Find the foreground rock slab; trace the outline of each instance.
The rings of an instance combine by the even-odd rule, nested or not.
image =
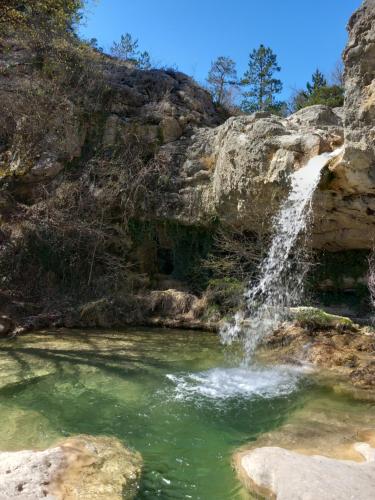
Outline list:
[[[56,447],[41,451],[0,452],[0,499],[36,500],[40,499],[55,500],[82,500],[129,499],[134,498],[137,484],[141,470],[141,458],[139,454],[128,450],[117,439],[106,437],[95,437],[83,435],[67,439]]]
[[[240,464],[241,472],[245,477],[245,481],[250,489],[261,495],[279,500],[339,500],[350,499],[373,500],[375,496],[375,449],[366,443],[356,443],[355,448],[367,461],[362,463],[346,460],[337,460],[318,455],[308,456],[281,448],[275,447],[269,447],[257,448],[246,453],[242,456]]]

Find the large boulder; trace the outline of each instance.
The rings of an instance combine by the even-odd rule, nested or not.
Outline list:
[[[320,125],[324,126],[329,125],[335,126],[342,127],[343,123],[340,110],[342,108],[337,108],[334,110],[326,106],[322,105],[316,105],[303,108],[294,114],[289,117],[289,121],[294,124],[301,127],[311,127],[316,128],[320,126]]]
[[[113,438],[105,437],[77,436],[66,440],[57,446],[43,451],[0,452],[0,498],[4,499],[35,500],[41,499],[60,500],[86,500],[129,499],[134,498],[141,470],[141,458],[139,454],[126,449],[120,442]]]
[[[361,463],[347,460],[337,460],[321,456],[308,456],[281,448],[275,447],[269,447],[257,448],[246,453],[242,457],[240,466],[246,482],[250,489],[267,498],[275,498],[279,500],[326,500],[351,499],[372,500],[375,496],[375,449],[366,443],[357,443],[355,446],[357,451],[362,454],[367,462]]]

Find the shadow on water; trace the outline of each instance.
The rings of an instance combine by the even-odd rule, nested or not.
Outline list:
[[[27,357],[35,358],[52,362],[56,369],[60,370],[62,366],[71,365],[82,365],[91,366],[121,376],[128,377],[140,370],[149,371],[150,367],[161,369],[168,367],[168,363],[144,355],[136,357],[116,354],[116,350],[111,351],[107,351],[103,354],[94,350],[77,350],[59,349],[57,350],[45,348],[16,348],[8,349],[0,347],[0,353],[4,353],[16,361],[22,373],[32,372],[32,363],[27,361]]]

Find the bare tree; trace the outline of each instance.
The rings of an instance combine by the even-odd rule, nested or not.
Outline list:
[[[213,98],[216,103],[224,106],[232,104],[233,98],[232,99],[233,89],[237,84],[237,76],[236,65],[234,61],[228,57],[219,56],[212,64],[208,74],[207,81],[210,92],[211,91]]]
[[[331,74],[330,80],[331,80],[332,85],[336,85],[340,87],[344,87],[345,82],[344,73],[344,65],[342,60],[339,60],[336,64]]]
[[[219,278],[230,277],[242,281],[249,279],[262,260],[267,244],[269,235],[264,231],[246,232],[232,226],[227,226],[219,229],[215,237],[214,246],[214,252],[207,257],[203,263],[203,267],[210,270],[215,277]]]

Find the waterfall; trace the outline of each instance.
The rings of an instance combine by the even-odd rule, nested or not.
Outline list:
[[[342,152],[342,148],[330,153],[325,153],[313,158],[302,168],[291,175],[291,188],[290,193],[273,220],[274,235],[267,255],[263,261],[260,268],[259,280],[255,284],[249,283],[245,293],[245,309],[237,313],[231,322],[225,324],[221,331],[221,337],[224,344],[231,344],[237,340],[241,340],[244,348],[245,361],[249,359],[258,343],[275,329],[286,317],[289,307],[296,304],[302,295],[304,277],[308,269],[308,263],[303,260],[303,247],[300,243],[300,236],[306,233],[312,217],[312,198],[321,176],[322,169],[332,159],[338,156]]]

